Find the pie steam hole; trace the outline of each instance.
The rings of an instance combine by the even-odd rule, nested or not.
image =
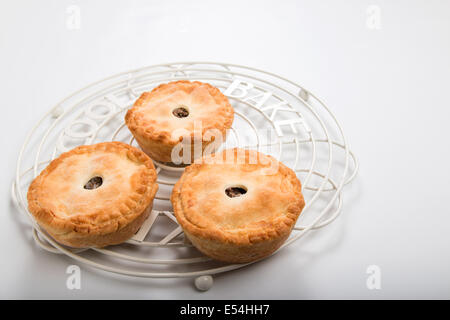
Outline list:
[[[179,118],[184,118],[188,116],[189,114],[189,112],[186,107],[181,105],[172,111],[173,115]]]
[[[247,193],[247,189],[244,187],[230,187],[225,190],[226,195],[231,198],[238,197],[239,197]]]
[[[97,176],[92,178],[84,185],[84,189],[91,190],[99,188],[103,183],[103,181],[102,177]]]

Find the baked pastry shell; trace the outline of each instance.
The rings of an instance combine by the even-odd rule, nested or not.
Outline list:
[[[51,162],[30,185],[27,196],[29,212],[35,217],[37,223],[53,238],[60,243],[74,248],[101,247],[122,243],[134,235],[148,216],[152,208],[153,200],[158,189],[156,182],[156,171],[150,158],[140,150],[120,142],[108,142],[85,146],[81,146],[63,154]],[[71,217],[62,217],[44,204],[58,196],[43,187],[46,178],[65,161],[78,155],[93,154],[98,151],[103,152],[120,153],[129,161],[145,166],[145,168],[136,179],[130,179],[133,192],[117,206],[105,206],[100,210],[85,216],[83,214]],[[102,198],[97,200],[101,202]]]
[[[247,263],[262,259],[274,253],[288,238],[305,204],[301,189],[301,184],[293,171],[272,157],[260,154],[264,157],[276,162],[278,166],[278,174],[287,179],[292,187],[291,201],[282,213],[270,220],[266,227],[243,229],[229,231],[210,226],[206,228],[193,223],[188,216],[194,214],[194,209],[189,207],[194,202],[189,199],[192,194],[191,190],[187,191],[183,190],[183,184],[190,185],[190,176],[195,176],[204,164],[194,164],[186,168],[184,173],[174,187],[171,198],[175,215],[184,232],[195,247],[206,255],[220,261],[231,263]],[[246,157],[252,151],[244,150]],[[239,149],[234,149],[235,156]],[[187,202],[188,208],[182,204]],[[203,187],[208,188],[208,184]],[[220,189],[224,189],[225,185]]]
[[[159,85],[151,91],[142,93],[133,106],[127,113],[125,117],[125,122],[141,149],[153,159],[160,162],[172,162],[172,149],[185,138],[192,143],[202,143],[202,154],[206,147],[211,144],[214,140],[207,139],[205,133],[209,130],[215,129],[222,134],[222,141],[225,141],[227,129],[231,128],[234,117],[234,111],[227,97],[222,94],[219,89],[207,83],[196,81],[180,80]],[[203,116],[201,122],[201,132],[194,132],[193,128],[188,128],[186,134],[180,136],[173,136],[173,132],[160,123],[156,123],[151,119],[146,118],[142,109],[149,103],[159,98],[177,91],[190,92],[198,87],[206,90],[210,96],[214,98],[214,113],[210,113],[207,117]],[[163,121],[179,121],[169,112]],[[191,150],[191,158],[190,163],[194,163],[195,155]],[[203,107],[207,110],[211,107],[206,103]],[[179,156],[183,156],[182,150]]]

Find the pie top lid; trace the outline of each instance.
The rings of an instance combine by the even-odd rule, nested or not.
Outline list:
[[[245,150],[236,148],[202,158],[202,163],[196,163],[186,168],[182,176],[175,186],[172,195],[172,201],[176,218],[185,231],[199,237],[220,241],[241,244],[248,244],[288,235],[301,212],[305,204],[301,191],[301,184],[293,171],[272,157],[255,151]]]
[[[203,137],[206,131],[214,129],[223,134],[231,127],[234,117],[234,111],[227,98],[221,93],[219,89],[207,83],[196,81],[181,80],[159,85],[150,92],[144,92],[127,113],[125,119],[126,123],[133,135],[142,138],[157,140],[167,144],[173,145],[179,142],[181,137],[188,136],[193,137],[195,133]]]
[[[158,188],[156,181],[156,171],[150,158],[141,151],[122,142],[108,142],[93,145],[81,146],[63,154],[51,162],[31,184],[28,193],[28,203],[30,212],[35,216],[38,222],[51,229],[52,233],[61,234],[71,232],[104,234],[119,230],[133,220],[145,210],[153,199]]]

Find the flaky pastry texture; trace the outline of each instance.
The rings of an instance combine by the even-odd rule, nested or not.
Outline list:
[[[35,218],[38,224],[43,228],[58,242],[73,247],[102,247],[123,242],[131,237],[139,229],[151,210],[154,197],[158,189],[156,181],[157,175],[151,159],[143,152],[129,145],[119,142],[107,142],[93,145],[81,146],[63,154],[51,162],[30,185],[27,196],[29,210]],[[87,189],[88,182],[95,177],[102,178],[102,184],[96,188]]]
[[[206,255],[218,260],[234,263],[245,263],[261,259],[271,254],[282,245],[289,236],[305,204],[301,189],[301,184],[293,171],[272,157],[258,152],[235,148],[204,157],[202,163],[195,163],[186,168],[182,176],[174,187],[171,198],[175,215],[184,232],[195,246]],[[230,188],[238,188],[246,193],[231,198],[226,191]]]
[[[144,92],[127,113],[125,117],[126,124],[140,146],[152,159],[162,162],[173,162],[171,157],[172,149],[184,138],[190,139],[193,144],[195,140],[202,143],[202,151],[214,140],[206,132],[213,129],[213,133],[220,133],[224,142],[226,135],[226,131],[231,127],[234,117],[234,111],[226,96],[221,93],[219,89],[207,83],[195,81],[180,80],[159,85],[150,92]],[[187,110],[188,115],[183,117],[177,117],[173,112],[179,107]],[[195,155],[192,151],[190,163],[194,161]]]

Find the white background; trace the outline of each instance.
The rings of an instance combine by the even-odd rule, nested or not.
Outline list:
[[[246,298],[450,298],[450,169],[449,137],[450,33],[450,1],[285,1],[31,1],[2,1],[0,5],[0,68],[2,153],[1,157],[0,272],[0,298],[151,298],[167,299]],[[215,277],[215,285],[208,293],[198,293],[190,280],[135,279],[107,274],[81,265],[81,290],[67,290],[65,269],[74,262],[68,258],[44,252],[34,244],[27,220],[18,218],[9,196],[19,149],[29,129],[48,109],[65,96],[89,83],[119,72],[154,64],[189,60],[198,61],[220,61],[246,65],[274,72],[298,82],[325,100],[341,122],[347,138],[361,165],[358,177],[345,191],[343,215],[329,227],[310,234],[307,241],[299,241],[271,259],[244,269]],[[366,268],[374,264],[381,268],[381,290],[368,290]],[[81,29],[71,31],[66,25],[69,5],[77,5],[81,11]],[[368,7],[375,4],[380,10],[380,29],[370,28]]]

